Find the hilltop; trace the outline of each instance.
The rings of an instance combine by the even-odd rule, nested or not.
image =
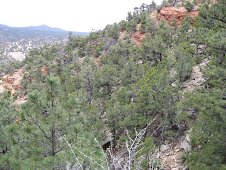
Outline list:
[[[23,27],[12,27],[4,25],[0,25],[0,75],[3,75],[11,70],[10,65],[11,62],[15,65],[21,65],[17,62],[19,61],[23,61],[31,49],[40,48],[46,45],[55,44],[61,44],[63,45],[67,39],[68,35],[69,37],[69,32],[61,29],[60,28],[56,28],[50,27],[46,25],[35,26]],[[77,36],[86,36],[90,33],[84,32],[70,32],[72,35]]]
[[[66,31],[59,28],[56,28],[50,27],[46,25],[35,26],[21,27],[12,27],[4,25],[0,25],[0,42],[13,42],[22,40],[32,40],[36,39],[45,40],[61,40],[67,38],[68,34],[69,31]],[[74,35],[88,35],[88,33],[86,32],[73,32]]]

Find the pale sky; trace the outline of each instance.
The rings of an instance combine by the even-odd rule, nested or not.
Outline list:
[[[0,0],[1,4],[0,9],[0,24],[3,24],[11,26],[33,26],[45,24],[54,27],[58,27],[70,31],[86,31],[88,32],[94,29],[96,30],[104,28],[108,24],[112,24],[126,18],[128,12],[133,10],[133,8],[137,6],[139,7],[142,3],[151,4],[152,0]],[[156,4],[160,4],[162,0],[155,0]]]

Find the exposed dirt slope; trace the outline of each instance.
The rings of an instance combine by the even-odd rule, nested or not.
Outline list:
[[[11,91],[12,95],[16,96],[16,90],[18,90],[21,86],[21,84],[20,83],[23,77],[23,68],[16,70],[13,74],[7,75],[6,75],[1,78],[0,89],[2,89],[2,91],[7,90]]]
[[[160,159],[162,167],[165,170],[183,170],[187,169],[187,167],[184,163],[182,157],[184,153],[185,152],[190,150],[190,139],[188,134],[185,136],[180,136],[180,138],[175,141],[171,142],[167,141],[164,142],[164,145],[161,145],[160,152]],[[208,59],[204,59],[201,63],[193,67],[192,73],[190,79],[182,83],[182,95],[187,92],[191,92],[196,89],[203,88],[203,84],[205,81],[202,71],[203,71],[209,62],[209,60]]]
[[[140,32],[141,31],[136,31],[136,32],[132,34],[132,42],[138,46],[140,46],[145,36],[145,34]]]
[[[121,30],[120,33],[119,40],[124,40],[126,37],[126,30]]]
[[[184,170],[188,167],[185,164],[183,159],[182,158],[183,154],[191,149],[190,148],[190,143],[189,145],[190,139],[188,135],[186,136],[182,136],[175,141],[173,142],[165,141],[164,145],[161,146],[160,151],[160,158],[162,169],[167,170]]]

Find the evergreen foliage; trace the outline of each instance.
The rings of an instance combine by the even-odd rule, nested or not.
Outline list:
[[[118,24],[109,25],[103,30],[91,32],[88,37],[74,37],[69,33],[67,44],[61,45],[45,46],[40,49],[35,49],[30,52],[23,64],[25,71],[21,91],[28,98],[27,102],[19,106],[15,106],[13,97],[7,92],[0,95],[0,169],[67,169],[110,169],[114,158],[121,151],[125,151],[132,160],[128,160],[129,164],[124,167],[132,167],[136,169],[150,169],[150,162],[154,163],[151,167],[158,168],[158,161],[150,160],[150,154],[154,154],[155,148],[161,144],[162,140],[169,139],[170,132],[178,136],[190,132],[192,150],[184,156],[189,169],[225,169],[226,165],[225,135],[226,125],[226,55],[225,0],[219,0],[218,3],[203,5],[200,10],[200,14],[193,27],[189,17],[179,26],[160,22],[156,23],[149,16],[149,12],[157,8],[154,3],[150,6],[143,4],[139,7],[135,8],[133,13],[128,13],[127,21],[122,21]],[[205,81],[201,88],[189,92],[185,92],[182,85],[185,81],[190,80],[194,66],[201,63],[204,59],[208,60],[207,66],[202,70]],[[138,47],[133,41],[133,37],[136,30],[146,36]],[[183,130],[177,129],[182,122],[188,126]],[[109,144],[108,149],[114,155],[108,155],[105,146]],[[45,75],[42,71],[43,66],[47,69]],[[120,32],[125,32],[125,37],[121,37]],[[129,144],[133,145],[133,148],[128,149]],[[188,3],[187,8],[192,9]]]

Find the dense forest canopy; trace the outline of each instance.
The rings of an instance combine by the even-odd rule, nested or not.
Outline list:
[[[10,90],[0,94],[0,169],[154,169],[159,168],[167,169],[160,158],[156,156],[159,149],[167,141],[172,143],[176,141],[182,136],[189,135],[191,148],[180,157],[184,160],[183,164],[192,170],[203,169],[226,169],[226,29],[226,0],[220,0],[216,2],[202,2],[199,8],[199,14],[197,18],[188,17],[180,24],[157,20],[149,14],[154,12],[158,13],[166,6],[176,5],[174,1],[164,1],[161,6],[142,4],[140,8],[135,8],[133,12],[129,12],[126,20],[107,26],[103,30],[92,32],[87,37],[80,37],[69,35],[66,45],[47,45],[40,49],[33,49],[22,63],[15,65],[23,68],[24,72],[21,88],[16,91],[16,95],[11,95]],[[182,3],[188,11],[192,11],[196,4],[189,1]],[[15,100],[26,95],[27,101],[20,105],[15,104]],[[199,74],[198,80],[192,76]]]

